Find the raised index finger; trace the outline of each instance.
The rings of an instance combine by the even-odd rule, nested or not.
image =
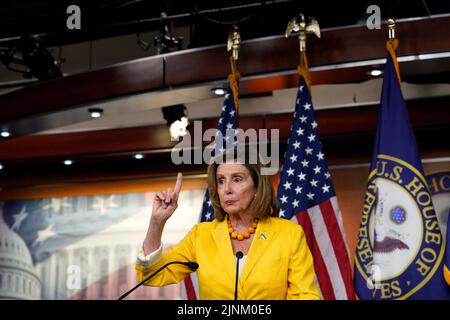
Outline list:
[[[182,174],[180,171],[177,176],[177,179],[176,184],[174,190],[177,193],[175,194],[179,194],[180,190],[181,190],[182,182]]]

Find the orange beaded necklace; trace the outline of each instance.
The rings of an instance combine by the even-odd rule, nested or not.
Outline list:
[[[244,233],[240,234],[237,233],[232,226],[230,220],[227,220],[228,227],[228,231],[231,237],[231,238],[236,239],[240,241],[250,238],[250,235],[254,233],[255,233],[258,223],[259,218],[255,218],[254,221],[254,222]]]

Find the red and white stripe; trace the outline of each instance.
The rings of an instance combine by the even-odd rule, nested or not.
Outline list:
[[[199,297],[199,292],[198,281],[197,272],[192,272],[186,277],[182,283],[182,287],[181,290],[182,294],[182,298],[186,300],[197,300]]]
[[[335,299],[340,300],[354,299],[354,294],[351,267],[348,248],[343,225],[343,221],[336,197],[332,197],[317,205],[295,215],[292,219],[298,223],[303,227],[308,245],[313,256],[316,275],[319,286],[324,299],[331,300]]]

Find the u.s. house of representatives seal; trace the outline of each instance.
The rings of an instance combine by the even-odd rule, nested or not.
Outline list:
[[[427,184],[423,176],[417,169],[405,162],[392,156],[378,155],[375,169],[369,175],[367,191],[365,197],[355,261],[356,266],[359,272],[365,279],[374,299],[406,299],[423,287],[436,271],[443,256],[443,240]]]

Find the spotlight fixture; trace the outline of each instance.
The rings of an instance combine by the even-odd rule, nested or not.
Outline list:
[[[73,160],[67,159],[63,161],[63,164],[68,166],[73,164]]]
[[[57,61],[39,40],[30,36],[23,36],[10,47],[6,47],[0,48],[0,60],[5,65],[8,70],[14,71],[22,73],[25,78],[37,78],[41,81],[43,81],[62,77],[63,75],[60,69],[60,65],[61,61]]]
[[[154,38],[154,44],[157,49],[157,55],[181,50],[182,49],[183,37],[179,36],[177,40],[171,33],[171,28],[169,25],[171,22],[167,20],[167,15],[164,11],[160,15],[160,34]]]
[[[134,158],[139,160],[144,158],[144,155],[139,153],[137,154],[136,155],[135,153]]]
[[[3,129],[0,134],[2,136],[0,137],[6,138],[11,136],[11,134],[8,130],[4,129]]]
[[[368,74],[374,77],[377,77],[383,74],[383,71],[381,69],[377,68],[373,68],[367,72],[369,73]]]
[[[215,87],[211,89],[211,90],[215,95],[222,96],[227,92],[224,88],[220,87]]]
[[[3,170],[4,167],[1,163],[0,166],[0,170]]]
[[[103,109],[99,108],[91,108],[87,110],[89,111],[87,112],[89,112],[91,117],[94,118],[99,118],[101,117],[103,113]]]
[[[180,137],[185,135],[187,132],[187,128],[189,124],[189,120],[187,116],[187,108],[183,103],[178,105],[170,106],[162,108],[164,118],[167,122],[169,129],[172,141],[178,141]]]

